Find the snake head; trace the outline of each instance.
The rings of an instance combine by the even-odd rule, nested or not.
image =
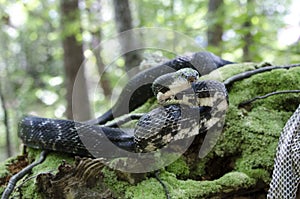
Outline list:
[[[180,81],[185,82],[192,83],[198,80],[199,78],[199,74],[196,70],[189,68],[185,68],[180,70],[179,70],[173,75],[174,77],[174,81],[176,84],[176,81]]]
[[[197,71],[190,68],[185,68],[175,72],[164,75],[161,76],[154,81],[152,87],[153,92],[157,99],[159,103],[163,103],[169,100],[173,100],[174,99],[176,94],[191,87],[192,83],[196,82],[199,78],[199,74]]]

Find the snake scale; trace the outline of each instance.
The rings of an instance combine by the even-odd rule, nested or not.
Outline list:
[[[191,56],[179,57],[164,64],[149,69],[135,76],[124,88],[116,104],[112,108],[99,118],[82,123],[70,120],[53,119],[29,116],[24,117],[19,124],[18,136],[22,139],[23,143],[29,147],[47,150],[59,151],[84,156],[94,156],[102,157],[116,155],[119,151],[124,150],[132,152],[145,152],[154,151],[163,147],[174,141],[185,139],[206,131],[213,126],[218,125],[219,119],[223,116],[226,111],[228,103],[228,98],[225,86],[221,83],[213,80],[199,81],[197,80],[200,75],[206,74],[217,68],[233,62],[226,61],[208,52],[195,53]],[[116,127],[108,127],[97,124],[102,124],[116,117],[127,113],[139,106],[152,96],[156,97],[160,106],[143,115],[137,123],[135,129],[124,129]],[[121,108],[127,105],[129,106],[129,111]],[[112,144],[119,147],[111,147]],[[143,82],[146,78],[148,82]]]
[[[300,181],[300,119],[300,105],[290,118],[283,129],[279,141],[277,149],[275,161],[274,168],[271,181],[270,186],[267,197],[269,199],[292,199],[296,198],[296,196]]]

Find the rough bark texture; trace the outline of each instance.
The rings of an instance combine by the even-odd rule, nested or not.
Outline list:
[[[64,58],[64,68],[65,68],[67,95],[66,93],[67,106],[66,115],[68,119],[86,120],[90,119],[90,108],[88,95],[86,81],[84,73],[84,67],[81,67],[84,59],[83,54],[83,49],[81,41],[76,38],[76,34],[80,29],[80,23],[74,23],[76,22],[80,22],[80,16],[78,10],[78,0],[70,0],[66,1],[61,1],[61,22],[63,42]],[[76,86],[74,85],[76,80]]]
[[[205,158],[199,159],[192,154],[197,153],[199,146],[193,145],[187,155],[182,156],[170,165],[161,170],[160,177],[168,189],[172,198],[232,198],[255,199],[265,198],[273,167],[276,147],[280,133],[285,123],[300,103],[299,94],[287,94],[275,96],[254,102],[247,107],[237,108],[240,102],[277,90],[298,89],[300,84],[300,66],[287,70],[283,69],[266,72],[252,76],[234,83],[229,89],[229,96],[230,106],[226,118],[226,122],[222,134],[213,150]],[[39,185],[50,190],[55,186],[49,184],[49,179],[58,184],[64,184],[57,186],[63,188],[63,191],[56,190],[62,198],[82,198],[83,194],[88,197],[94,195],[101,198],[101,194],[107,193],[106,197],[119,198],[160,198],[165,198],[165,194],[161,185],[154,177],[153,173],[149,173],[142,176],[138,176],[115,171],[90,159],[83,159],[74,163],[74,158],[56,153],[51,153],[43,164],[35,168],[31,177],[41,173],[43,179]],[[224,66],[201,79],[216,79],[222,81],[234,75],[247,70],[251,70],[265,65],[248,63]],[[41,194],[33,180],[21,185],[18,193],[23,195],[23,198],[40,198]],[[15,159],[0,165],[0,193],[7,183],[7,179],[11,172],[12,165],[16,165],[21,160]],[[30,162],[34,159],[40,152],[30,149],[26,161]],[[69,172],[60,172],[54,176],[48,172],[54,169],[57,170],[60,165]],[[138,111],[148,111],[152,104],[148,103]],[[62,164],[62,159],[71,164],[70,169],[66,168],[66,164]],[[121,158],[121,161],[126,162],[126,158]],[[75,195],[79,191],[82,195]],[[76,193],[75,187],[79,187]],[[72,184],[68,179],[71,178]]]

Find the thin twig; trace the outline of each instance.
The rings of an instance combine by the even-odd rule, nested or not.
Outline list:
[[[171,199],[169,193],[168,189],[164,182],[160,179],[159,174],[161,172],[157,171],[155,173],[155,177],[162,186],[165,192],[166,196],[167,199]]]
[[[47,155],[47,151],[42,151],[40,155],[40,156],[39,160],[28,165],[19,172],[11,177],[5,190],[4,191],[2,196],[1,199],[9,199],[9,197],[14,189],[17,182],[21,179],[27,174],[36,166],[42,163],[45,159]]]
[[[242,107],[251,103],[254,101],[261,99],[264,99],[271,96],[279,94],[294,93],[300,93],[300,90],[282,90],[284,91],[280,91],[272,92],[262,96],[258,96],[249,100],[247,100],[243,102],[241,102],[238,106],[238,107]]]
[[[295,67],[300,67],[300,63],[296,64],[295,64],[283,66],[268,66],[261,68],[260,68],[253,70],[244,72],[233,76],[227,79],[223,82],[225,85],[227,87],[231,85],[235,82],[249,77],[256,74],[265,72],[277,69],[289,69]]]

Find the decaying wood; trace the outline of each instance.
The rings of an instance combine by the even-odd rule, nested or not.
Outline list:
[[[103,159],[77,158],[74,166],[64,163],[58,168],[59,172],[55,175],[48,173],[44,173],[37,176],[37,184],[39,191],[43,194],[45,198],[114,198],[112,192],[100,182],[102,181],[103,177],[101,170],[104,166]],[[97,191],[93,190],[95,187]]]

